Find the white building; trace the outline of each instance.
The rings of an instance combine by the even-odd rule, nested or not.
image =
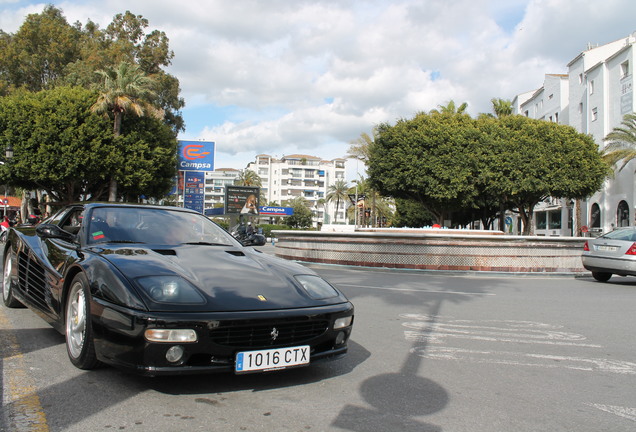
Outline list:
[[[335,212],[336,202],[325,203],[329,188],[339,180],[345,180],[345,169],[346,159],[340,158],[327,161],[314,156],[297,154],[285,156],[279,159],[265,154],[256,155],[255,161],[248,164],[247,168],[257,173],[261,179],[261,193],[268,203],[275,202],[283,206],[288,200],[301,196],[309,202],[316,222],[328,223],[339,223],[345,221],[345,209],[348,204],[341,202],[336,216]]]
[[[602,46],[590,47],[574,58],[568,65],[568,75],[546,75],[543,86],[536,91],[516,96],[513,101],[513,112],[533,118],[571,125],[581,133],[590,134],[602,150],[605,146],[604,137],[622,122],[624,115],[636,111],[633,96],[633,68],[636,61],[636,33],[627,37]],[[630,162],[625,168],[605,183],[602,189],[587,200],[582,207],[581,224],[595,231],[608,231],[617,226],[635,225],[634,211],[636,203],[636,191],[634,184],[636,162]],[[536,208],[535,219],[536,233],[540,235],[573,235],[573,203],[552,199]]]
[[[205,208],[223,207],[225,196],[225,187],[228,185],[233,185],[235,180],[239,175],[240,171],[238,169],[228,168],[219,168],[205,174]]]

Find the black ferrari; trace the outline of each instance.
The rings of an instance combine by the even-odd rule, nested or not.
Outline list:
[[[72,363],[80,369],[92,369],[104,363],[146,375],[197,373],[220,371],[245,373],[276,370],[307,365],[319,360],[337,358],[345,354],[353,322],[354,308],[344,295],[310,269],[243,246],[224,230],[201,214],[183,208],[105,203],[82,203],[65,208],[35,227],[11,228],[4,245],[3,300],[7,307],[27,306],[65,335],[68,354]]]

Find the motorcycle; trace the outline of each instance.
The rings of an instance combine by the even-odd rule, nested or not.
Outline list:
[[[256,233],[248,233],[244,226],[240,225],[234,229],[230,232],[232,236],[236,239],[244,246],[262,246],[266,244],[266,239],[264,235]]]

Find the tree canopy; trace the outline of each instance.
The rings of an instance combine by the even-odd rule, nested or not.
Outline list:
[[[164,32],[157,30],[148,30],[149,24],[147,19],[129,12],[116,15],[111,23],[104,29],[90,21],[83,26],[79,23],[69,24],[60,9],[48,4],[40,14],[29,14],[15,35],[0,31],[0,95],[6,95],[18,88],[23,88],[35,92],[61,85],[81,86],[89,88],[98,83],[100,78],[95,71],[114,69],[123,62],[138,65],[141,71],[157,83],[156,94],[149,102],[165,111],[165,121],[176,133],[185,128],[180,111],[185,102],[179,95],[179,81],[162,69],[170,65],[174,54],[169,48],[169,40]]]
[[[90,108],[96,99],[98,93],[79,87],[60,87],[35,93],[20,91],[0,99],[0,147],[12,146],[15,155],[2,166],[2,180],[18,187],[45,190],[54,202],[68,203],[85,199],[100,200],[106,197],[109,176],[115,175],[121,185],[122,194],[131,198],[141,195],[160,198],[169,191],[176,172],[176,152],[177,142],[170,127],[153,118],[131,121],[126,127],[130,133],[116,140],[112,133],[110,120],[91,112]]]
[[[508,209],[519,212],[524,224],[524,234],[530,233],[533,208],[540,201],[550,196],[575,199],[589,196],[600,188],[608,173],[608,167],[601,159],[593,139],[577,132],[571,127],[524,117],[505,115],[498,119],[485,117],[474,119],[464,114],[447,112],[430,114],[420,113],[410,120],[400,120],[394,125],[384,124],[379,126],[378,135],[370,149],[368,174],[371,183],[381,194],[418,202],[441,223],[446,219],[465,220],[470,213],[484,219],[491,218],[494,212]]]

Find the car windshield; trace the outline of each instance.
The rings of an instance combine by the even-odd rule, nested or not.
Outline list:
[[[110,242],[160,244],[164,245],[195,244],[224,245],[233,245],[237,244],[229,234],[217,225],[202,215],[177,210],[135,207],[97,207],[91,212],[88,227],[88,244]]]
[[[615,240],[636,241],[636,230],[629,228],[624,229],[617,229],[601,236],[603,238]]]

